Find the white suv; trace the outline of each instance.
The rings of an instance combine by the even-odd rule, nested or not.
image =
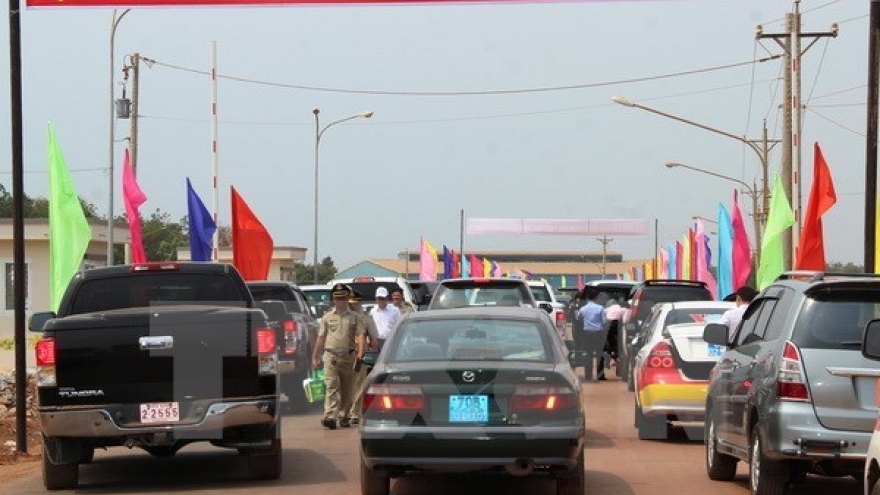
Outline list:
[[[375,298],[376,289],[380,287],[385,287],[388,291],[389,295],[395,290],[401,289],[405,303],[410,304],[413,309],[417,311],[417,305],[415,304],[413,291],[409,283],[406,279],[399,277],[383,277],[361,276],[363,277],[345,278],[339,278],[331,280],[328,284],[332,286],[338,283],[345,284],[361,294],[364,311],[369,312],[372,307],[376,305]]]
[[[542,302],[549,304],[552,309],[550,313],[551,318],[555,323],[557,331],[564,336],[566,322],[565,311],[565,305],[557,301],[554,289],[548,283],[541,281],[528,281],[529,287],[535,299],[540,307]]]

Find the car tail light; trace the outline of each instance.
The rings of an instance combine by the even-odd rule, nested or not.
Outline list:
[[[672,383],[680,382],[681,378],[679,370],[674,358],[671,347],[668,341],[663,340],[658,342],[654,345],[637,370],[633,370],[638,374],[636,381],[640,390],[649,385],[655,384]]]
[[[571,388],[563,386],[531,385],[517,385],[510,400],[510,414],[549,414],[576,410],[578,405],[578,397]]]
[[[369,386],[365,392],[362,407],[365,414],[369,412],[387,413],[410,412],[425,412],[427,401],[421,386],[415,385],[393,384],[375,384]]]
[[[646,359],[645,362],[646,367],[651,368],[671,369],[676,367],[668,341],[659,341],[652,349]]]
[[[179,270],[179,263],[142,263],[132,265],[131,270],[132,272],[151,271],[168,271]]]
[[[284,337],[283,348],[284,355],[293,355],[296,350],[300,339],[298,325],[293,319],[285,319],[283,322],[283,333]]]
[[[555,317],[557,328],[564,328],[566,321],[565,315],[563,311],[557,311]]]
[[[276,350],[277,346],[275,330],[271,328],[265,327],[257,329],[257,343],[259,370],[259,375],[271,375],[277,373],[277,355]]]
[[[786,342],[783,352],[781,364],[777,375],[778,391],[779,398],[783,400],[805,402],[809,402],[810,398],[803,372],[801,355],[797,347],[792,342]]]
[[[35,347],[35,353],[37,368],[37,380],[38,386],[54,386],[57,384],[55,363],[56,365],[56,342],[54,338],[43,338],[38,341]]]

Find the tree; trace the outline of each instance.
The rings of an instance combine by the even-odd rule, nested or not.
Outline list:
[[[297,283],[301,285],[320,284],[326,283],[334,278],[337,274],[337,270],[331,257],[327,256],[318,264],[318,282],[314,281],[314,265],[300,263],[296,263],[295,267],[296,279]]]
[[[49,200],[44,197],[31,198],[25,194],[22,199],[22,214],[24,218],[48,218],[49,210]],[[0,183],[0,218],[13,218],[13,197],[4,186]],[[80,197],[79,199],[87,218],[101,218],[97,213],[97,209],[94,204],[88,202]]]
[[[826,265],[826,271],[830,272],[839,273],[864,273],[863,266],[861,265],[857,265],[849,261],[845,266],[842,262],[827,262]]]

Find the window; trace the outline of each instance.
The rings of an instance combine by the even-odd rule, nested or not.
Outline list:
[[[760,313],[765,301],[763,300],[757,300],[757,302],[750,305],[749,308],[744,315],[737,334],[736,339],[737,345],[742,345],[750,341],[755,338],[754,334],[756,329],[756,325],[759,318]]]
[[[14,263],[8,261],[5,265],[5,309],[12,312],[15,308]],[[28,276],[29,270],[28,264],[25,264],[25,290],[25,306],[27,311],[28,299],[27,295],[29,292]]]

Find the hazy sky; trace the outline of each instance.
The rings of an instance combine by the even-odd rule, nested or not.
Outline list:
[[[177,219],[186,214],[185,178],[189,176],[210,209],[211,195],[210,112],[211,90],[209,71],[211,41],[217,42],[218,73],[247,80],[219,80],[220,223],[229,224],[229,186],[234,184],[279,244],[312,249],[315,128],[312,108],[321,108],[322,125],[359,112],[374,110],[376,116],[330,127],[322,137],[320,149],[320,257],[331,255],[341,269],[369,257],[391,257],[425,238],[437,247],[459,245],[459,211],[470,217],[546,218],[658,218],[661,245],[681,238],[695,215],[715,218],[719,200],[729,205],[735,183],[681,169],[667,170],[662,164],[675,161],[737,177],[750,184],[761,176],[757,155],[737,141],[609,101],[617,95],[739,135],[758,138],[764,118],[774,139],[781,133],[781,60],[636,83],[615,82],[735,64],[781,52],[775,42],[754,40],[756,25],[781,33],[791,0],[685,0],[521,4],[226,8],[154,8],[133,10],[120,22],[116,38],[116,67],[121,69],[125,55],[134,53],[193,72],[161,65],[141,66],[138,179],[149,199],[141,212],[159,208]],[[107,200],[110,9],[28,9],[22,14],[26,192],[47,195],[46,123],[52,120],[79,193],[105,213]],[[827,260],[862,263],[868,18],[870,1],[805,0],[801,3],[804,31],[825,31],[838,21],[840,36],[819,41],[803,59],[804,129],[804,208],[812,173],[812,142],[820,141],[838,191],[838,203],[825,218]],[[595,237],[467,237],[464,249],[602,250]],[[615,238],[608,248],[633,259],[652,256],[654,237]],[[0,78],[0,156],[10,157],[8,76]],[[121,140],[128,134],[128,121],[120,120],[115,137]],[[0,70],[8,74],[8,52],[0,51]],[[117,144],[116,185],[125,142]],[[11,189],[10,166],[5,166],[0,181]],[[772,153],[771,173],[779,170],[779,148]],[[122,212],[121,188],[117,187],[115,212]],[[0,36],[8,40],[8,23],[1,24]],[[740,204],[747,215],[752,203],[745,197]],[[555,92],[532,90],[576,86]]]

